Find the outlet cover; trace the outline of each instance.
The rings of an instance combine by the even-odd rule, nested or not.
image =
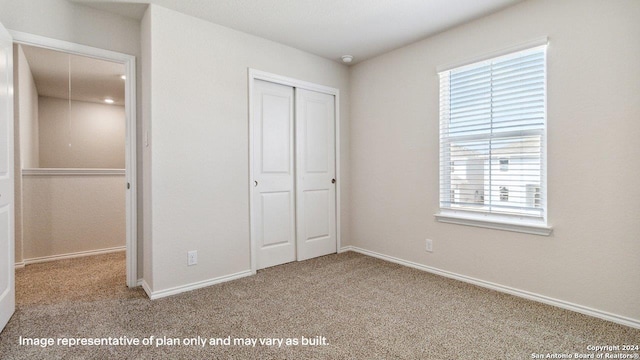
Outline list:
[[[433,241],[430,239],[426,239],[426,251],[429,252],[433,252]]]
[[[192,266],[197,264],[197,251],[189,251],[188,254],[188,266]]]

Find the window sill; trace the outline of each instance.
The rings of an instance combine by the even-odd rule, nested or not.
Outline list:
[[[545,236],[549,236],[553,231],[552,227],[548,226],[541,221],[518,221],[498,219],[492,218],[488,216],[481,216],[470,214],[451,213],[447,212],[442,212],[434,215],[439,222],[486,228],[523,233]]]

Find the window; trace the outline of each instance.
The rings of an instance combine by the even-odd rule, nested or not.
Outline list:
[[[500,201],[504,201],[508,202],[509,200],[509,190],[506,186],[502,186],[501,188],[500,186]]]
[[[464,216],[480,216],[485,221],[503,220],[533,222],[545,226],[545,186],[544,182],[545,162],[544,152],[546,117],[546,45],[440,72],[440,215],[453,213]]]
[[[500,164],[500,171],[508,171],[509,160],[503,158],[499,160]]]
[[[532,184],[527,184],[527,198],[528,204],[529,206],[538,208],[541,204],[540,188],[538,185]]]

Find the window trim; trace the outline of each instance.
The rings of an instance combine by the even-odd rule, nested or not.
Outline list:
[[[440,212],[434,215],[438,222],[501,230],[531,234],[535,235],[548,236],[552,233],[553,228],[545,223],[545,221],[539,218],[533,218],[529,219],[523,216],[513,216],[501,215],[493,213],[475,213],[468,211],[441,209]]]
[[[439,212],[434,215],[438,222],[517,232],[545,236],[549,236],[554,229],[547,222],[548,213],[547,180],[547,122],[547,80],[548,67],[546,63],[544,81],[545,85],[545,125],[542,131],[542,157],[543,165],[541,169],[542,182],[540,185],[546,199],[543,203],[544,209],[541,217],[528,217],[524,215],[518,215],[482,212],[465,209],[440,208],[440,194],[442,190],[438,183],[438,192]],[[437,67],[437,73],[443,72],[491,60],[526,50],[549,45],[548,37],[542,37],[533,40],[496,51],[447,65]],[[441,150],[439,146],[439,157]],[[547,56],[544,61],[547,62]]]
[[[480,62],[485,61],[518,52],[537,47],[547,45],[549,44],[549,39],[545,36],[522,43],[517,44],[491,52],[480,54],[461,60],[437,67],[436,69],[436,73],[447,71]]]

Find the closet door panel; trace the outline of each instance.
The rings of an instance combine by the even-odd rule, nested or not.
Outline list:
[[[292,87],[256,80],[254,84],[254,92],[252,108],[253,114],[253,168],[252,195],[253,199],[252,216],[252,235],[256,243],[257,270],[289,262],[296,260],[295,205],[294,178],[294,91]]]
[[[297,205],[296,209],[297,219],[297,257],[299,261],[336,252],[336,197],[335,174],[335,97],[331,95],[296,88],[296,189]]]

